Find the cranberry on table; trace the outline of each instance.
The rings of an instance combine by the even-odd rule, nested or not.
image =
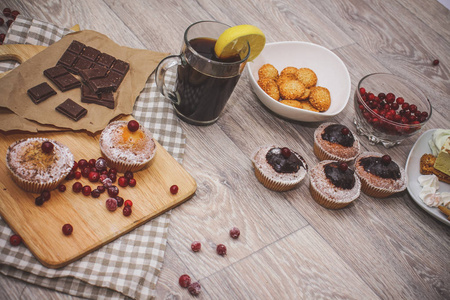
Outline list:
[[[81,183],[79,182],[75,182],[72,186],[72,188],[73,192],[78,193],[80,193],[81,192],[83,187]]]
[[[117,174],[117,169],[113,168],[110,168],[108,172],[108,176],[110,174]]]
[[[128,181],[129,181],[126,177],[122,176],[120,178],[119,176],[118,182],[119,186],[123,187],[127,187],[128,185]]]
[[[436,59],[432,61],[434,62],[432,64],[435,66],[439,65],[439,61],[440,60]]]
[[[132,178],[130,180],[129,178],[128,184],[131,188],[132,187],[136,186],[137,182],[136,183],[136,179]]]
[[[138,122],[134,120],[130,120],[127,125],[128,129],[132,132],[134,132],[138,130],[140,126]]]
[[[117,174],[113,173],[109,173],[111,174],[108,174],[108,177],[112,180],[110,181],[115,182],[117,179]]]
[[[117,200],[114,198],[108,198],[106,201],[106,208],[110,211],[114,211],[116,210],[118,206],[117,205]]]
[[[119,207],[123,207],[122,206],[124,203],[124,199],[122,197],[118,196],[115,197],[115,198],[117,202],[117,206]]]
[[[64,224],[62,228],[62,230],[63,234],[67,236],[72,234],[73,232],[73,228],[71,224]]]
[[[90,186],[86,185],[87,186],[83,186],[82,190],[82,194],[86,196],[92,195],[91,194],[91,192],[92,190]]]
[[[193,282],[195,283],[190,284],[188,288],[189,293],[192,295],[196,296],[200,294],[201,290],[201,285],[197,282]]]
[[[128,216],[131,215],[132,211],[131,207],[129,206],[125,206],[123,209],[123,214],[124,216]]]
[[[91,192],[91,196],[94,198],[98,198],[100,196],[101,192],[97,189],[93,189]]]
[[[236,227],[234,227],[230,229],[230,237],[234,238],[232,239],[237,239],[240,235],[240,230]]]
[[[11,16],[11,9],[9,8],[4,8],[3,11],[4,16],[9,17]]]
[[[172,185],[170,188],[170,193],[172,194],[176,194],[178,193],[178,189],[179,189],[177,185]]]
[[[74,178],[76,179],[80,179],[82,177],[82,173],[80,171],[76,171],[74,174]]]
[[[49,142],[50,141],[46,141],[42,143],[41,148],[44,153],[50,153],[52,152],[54,147],[53,143]]]
[[[102,185],[98,185],[96,189],[101,193],[105,192],[106,190],[106,188]]]
[[[80,170],[85,168],[89,166],[87,165],[89,165],[87,160],[85,159],[80,159],[78,162],[78,166],[80,169]]]
[[[89,181],[92,182],[98,182],[99,180],[99,176],[100,176],[98,172],[95,172],[91,171],[88,176]]]
[[[22,239],[21,236],[17,235],[18,234],[14,234],[10,236],[10,244],[13,246],[18,246],[22,243]]]
[[[179,279],[179,283],[181,287],[186,288],[191,284],[191,279],[189,275],[185,274],[181,275]]]
[[[124,174],[124,176],[125,178],[130,179],[134,178],[134,175],[132,171],[126,171]]]
[[[222,244],[218,244],[216,248],[217,255],[218,254],[222,256],[225,256],[227,254],[227,250],[226,246]]]
[[[90,174],[91,170],[89,167],[84,167],[81,171],[81,175],[86,178],[90,177],[89,176],[89,172]]]
[[[198,241],[194,241],[193,243],[192,241],[191,247],[192,251],[197,252],[201,250],[201,243]]]
[[[61,192],[65,192],[66,190],[66,186],[63,184],[61,184],[58,186],[58,190]]]
[[[126,206],[132,207],[133,206],[133,202],[130,200],[126,200],[124,203],[125,207]]]
[[[11,16],[15,21],[16,17],[21,13],[16,10],[14,10],[11,12]]]
[[[74,161],[72,168],[72,169],[74,172],[77,171],[78,167],[78,162],[76,161]]]
[[[116,186],[112,185],[113,186],[108,187],[107,191],[109,196],[111,197],[115,197],[119,194],[119,190]]]
[[[45,201],[43,197],[42,196],[41,194],[40,196],[36,197],[35,200],[35,205],[40,206],[42,206]]]
[[[98,169],[96,170],[103,171],[107,169],[107,163],[105,159],[103,158],[98,158],[95,163],[95,167]]]

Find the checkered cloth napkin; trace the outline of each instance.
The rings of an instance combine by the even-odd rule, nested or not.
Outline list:
[[[13,233],[6,223],[0,218],[0,272],[7,275],[38,285],[80,297],[95,299],[122,299],[126,298],[145,299],[154,298],[156,294],[155,288],[162,265],[166,246],[168,229],[170,221],[170,211],[139,227],[127,234],[61,269],[49,269],[40,264],[25,246],[13,247],[9,244],[9,238]],[[153,132],[155,137],[177,161],[181,163],[186,139],[178,120],[169,102],[158,94],[154,80],[154,75],[150,77],[134,106],[133,116],[142,124]],[[50,24],[18,16],[6,35],[5,43],[32,44],[48,46],[71,31]],[[3,62],[0,65],[0,72],[13,68],[16,64]]]

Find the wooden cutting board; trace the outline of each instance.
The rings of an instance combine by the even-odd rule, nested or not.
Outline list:
[[[75,160],[97,158],[101,156],[98,141],[100,134],[94,135],[84,132],[64,131],[66,132],[24,133],[0,133],[0,215],[6,221],[13,231],[22,237],[25,245],[44,266],[51,268],[60,268],[76,260],[97,249],[192,197],[196,190],[196,183],[192,176],[157,142],[157,152],[150,166],[134,174],[138,184],[134,187],[119,188],[119,196],[133,201],[132,214],[127,217],[123,216],[122,207],[113,212],[106,210],[105,202],[108,197],[106,192],[97,198],[72,192],[72,184],[78,180],[65,181],[67,189],[63,194],[57,190],[51,191],[51,199],[42,206],[36,206],[33,201],[38,195],[23,191],[12,181],[6,166],[6,153],[8,146],[18,139],[33,137],[46,137],[59,141],[69,147],[74,155]],[[0,60],[11,59],[22,62],[44,49],[46,47],[29,45],[0,45]],[[62,232],[62,226],[69,222],[74,228],[73,235],[65,236]],[[85,177],[77,181],[94,188],[100,183],[91,183]],[[175,183],[179,188],[177,195],[172,195],[169,189]]]

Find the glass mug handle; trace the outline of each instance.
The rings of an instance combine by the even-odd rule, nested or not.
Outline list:
[[[164,96],[169,99],[175,104],[179,101],[175,90],[170,91],[165,83],[166,73],[168,70],[172,68],[182,64],[182,60],[180,55],[171,55],[164,58],[158,65],[155,71],[155,79],[158,91]]]

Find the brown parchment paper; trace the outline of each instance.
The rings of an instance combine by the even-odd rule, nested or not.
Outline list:
[[[169,54],[140,49],[135,49],[118,45],[101,33],[89,30],[86,30],[69,34],[23,63],[0,79],[0,104],[2,108],[0,117],[9,118],[0,122],[0,130],[4,131],[15,130],[33,131],[76,130],[86,130],[93,133],[101,130],[113,119],[120,115],[131,114],[136,99],[142,90],[148,78],[155,69],[158,63]],[[95,104],[81,103],[81,89],[78,88],[63,92],[47,78],[43,74],[44,70],[54,66],[73,40],[77,40],[87,45],[130,63],[130,69],[119,88],[114,94],[117,107],[111,109]],[[67,99],[70,98],[88,110],[88,115],[76,122],[56,111],[55,107]],[[45,81],[54,88],[57,94],[38,104],[34,104],[27,94],[27,90]],[[30,129],[38,123],[35,130]],[[8,113],[8,109],[15,114]]]

